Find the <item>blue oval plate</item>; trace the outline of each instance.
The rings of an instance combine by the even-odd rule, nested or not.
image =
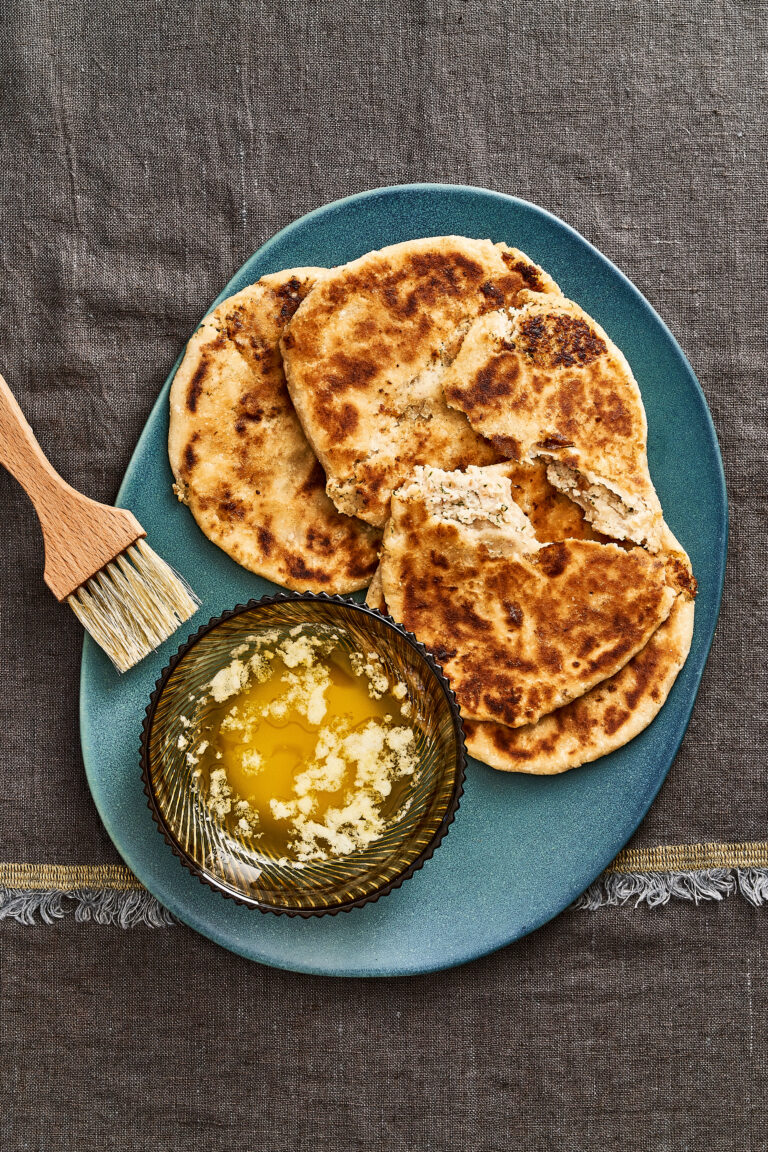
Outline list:
[[[564,290],[598,320],[627,355],[640,385],[648,415],[650,467],[670,526],[690,555],[700,587],[691,655],[656,721],[629,745],[593,764],[554,778],[501,774],[476,761],[469,762],[465,794],[454,826],[433,859],[401,888],[377,903],[340,916],[304,921],[266,915],[240,907],[202,886],[176,860],[155,827],[143,793],[138,756],[141,721],[154,682],[183,637],[179,634],[129,673],[120,678],[100,650],[86,637],[81,678],[81,734],[87,777],[97,808],[115,845],[134,874],[182,921],[230,950],[269,965],[311,973],[351,976],[388,976],[432,971],[462,963],[512,942],[557,915],[603,870],[636,829],[668,772],[687,725],[716,623],[726,556],[727,501],[716,435],[701,389],[671,333],[632,284],[594,248],[560,220],[527,202],[484,190],[446,185],[414,185],[369,191],[323,207],[292,224],[263,246],[238,272],[215,303],[270,272],[301,265],[334,266],[391,243],[424,236],[454,234],[509,242],[548,269]],[[143,431],[117,500],[145,525],[151,545],[182,572],[203,600],[190,629],[239,602],[273,592],[274,586],[239,567],[202,536],[188,511],[175,500],[167,456],[168,396],[172,372]]]

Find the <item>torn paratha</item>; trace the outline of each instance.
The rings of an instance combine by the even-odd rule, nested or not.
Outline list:
[[[289,391],[304,429],[328,477],[327,492],[341,512],[358,516],[376,526],[385,524],[392,492],[418,464],[430,463],[450,469],[495,462],[502,455],[472,429],[464,414],[448,407],[439,381],[456,352],[469,322],[487,311],[517,304],[526,289],[558,294],[559,290],[551,278],[520,252],[501,244],[458,237],[439,237],[409,241],[370,253],[324,276],[298,309],[283,335],[282,350]]]
[[[322,270],[300,269],[270,275],[223,302],[204,321],[190,341],[170,393],[169,456],[179,499],[188,505],[203,533],[245,568],[290,589],[346,593],[367,585],[376,566],[379,534],[364,522],[339,513],[325,492],[325,475],[303,432],[286,389],[278,343],[283,328]]]
[[[607,537],[595,531],[585,516],[583,509],[552,485],[547,476],[549,464],[544,458],[522,461],[506,461],[483,469],[483,474],[489,477],[495,475],[507,478],[510,482],[512,498],[530,521],[537,540],[542,543],[550,543],[568,539],[585,539],[609,542]]]
[[[493,311],[473,322],[458,353],[442,379],[447,403],[465,414],[476,431],[490,440],[503,454],[518,461],[540,456],[549,462],[548,480],[581,506],[597,530],[616,540],[626,539],[657,552],[661,545],[662,513],[647,465],[647,423],[640,392],[627,360],[601,327],[576,304],[562,297],[530,292],[518,309]]]
[[[536,774],[557,774],[593,761],[625,745],[649,725],[661,709],[688,654],[693,633],[695,584],[687,555],[666,527],[663,542],[668,565],[679,566],[681,595],[677,597],[669,615],[644,646],[620,671],[577,699],[530,724],[514,728],[502,724],[469,720],[464,723],[468,753],[498,770]],[[545,519],[539,522],[545,534],[538,539],[547,539],[547,534],[563,530],[571,537],[584,538],[580,532],[591,532],[589,524],[560,514],[561,494],[548,492],[546,478],[542,478],[536,466],[513,465],[511,471],[518,484],[511,489],[516,500],[527,512],[518,495],[525,491],[526,503],[545,510]],[[388,613],[379,568],[368,590],[366,604],[384,613]],[[555,542],[564,537],[550,536]],[[498,471],[510,466],[500,465]]]
[[[680,589],[668,583],[666,563],[641,548],[623,549],[614,544],[572,539],[544,545],[537,541],[530,522],[513,500],[510,481],[496,470],[470,467],[464,474],[422,467],[392,497],[392,514],[385,531],[381,557],[382,590],[389,612],[436,654],[450,680],[465,718],[496,721],[514,727],[529,724],[581,695],[622,668],[647,642],[669,613]]]

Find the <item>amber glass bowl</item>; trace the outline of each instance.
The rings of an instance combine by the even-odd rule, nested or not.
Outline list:
[[[145,789],[154,819],[173,851],[197,878],[225,896],[261,911],[308,917],[346,910],[380,898],[407,879],[431,857],[453,821],[462,792],[466,758],[461,720],[455,697],[437,663],[418,641],[388,617],[347,599],[308,594],[281,594],[240,605],[210,622],[183,644],[159,678],[150,699],[142,731],[141,760]],[[193,783],[184,749],[190,728],[202,720],[206,706],[205,685],[232,660],[233,649],[261,630],[288,630],[298,624],[332,625],[348,648],[376,652],[394,682],[406,683],[417,740],[418,767],[409,781],[408,803],[382,837],[366,848],[324,861],[300,864],[284,857],[274,858],[253,839],[235,836],[223,823],[216,820]]]

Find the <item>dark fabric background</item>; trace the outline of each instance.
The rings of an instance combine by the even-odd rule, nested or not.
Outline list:
[[[709,667],[683,749],[635,844],[765,838],[766,659],[765,307],[766,5],[753,0],[527,4],[519,0],[320,4],[307,0],[182,4],[12,0],[0,8],[0,365],[53,462],[74,485],[98,499],[111,500],[157,392],[194,325],[237,267],[278,228],[321,203],[364,188],[416,180],[472,183],[522,195],[563,216],[624,270],[669,323],[703,384],[720,435],[731,497],[732,535],[724,608]],[[532,938],[453,974],[368,984],[296,977],[250,966],[183,929],[122,931],[66,922],[54,928],[0,929],[0,1147],[10,1149],[308,1149],[654,1149],[768,1148],[765,1108],[764,916],[733,899],[727,905],[567,914]],[[106,862],[117,860],[86,791],[77,738],[78,626],[43,590],[40,533],[18,488],[0,473],[3,542],[0,548],[0,857],[9,861]]]

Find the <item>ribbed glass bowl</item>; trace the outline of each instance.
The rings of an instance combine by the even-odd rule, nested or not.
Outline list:
[[[386,616],[344,598],[307,594],[280,594],[241,605],[206,624],[179,649],[157,682],[146,711],[141,744],[142,772],[152,814],[170,847],[195,876],[225,896],[259,910],[307,917],[347,910],[376,899],[400,885],[430,858],[453,820],[462,791],[466,758],[461,720],[453,693],[436,662],[417,640]],[[184,748],[189,732],[201,723],[210,704],[203,689],[214,675],[231,661],[233,651],[249,636],[275,628],[287,631],[298,624],[332,625],[347,650],[376,651],[392,683],[403,682],[413,710],[410,719],[417,731],[417,769],[409,780],[408,809],[387,826],[386,834],[366,848],[324,861],[299,864],[259,847],[259,840],[237,836],[215,819],[194,783]]]

